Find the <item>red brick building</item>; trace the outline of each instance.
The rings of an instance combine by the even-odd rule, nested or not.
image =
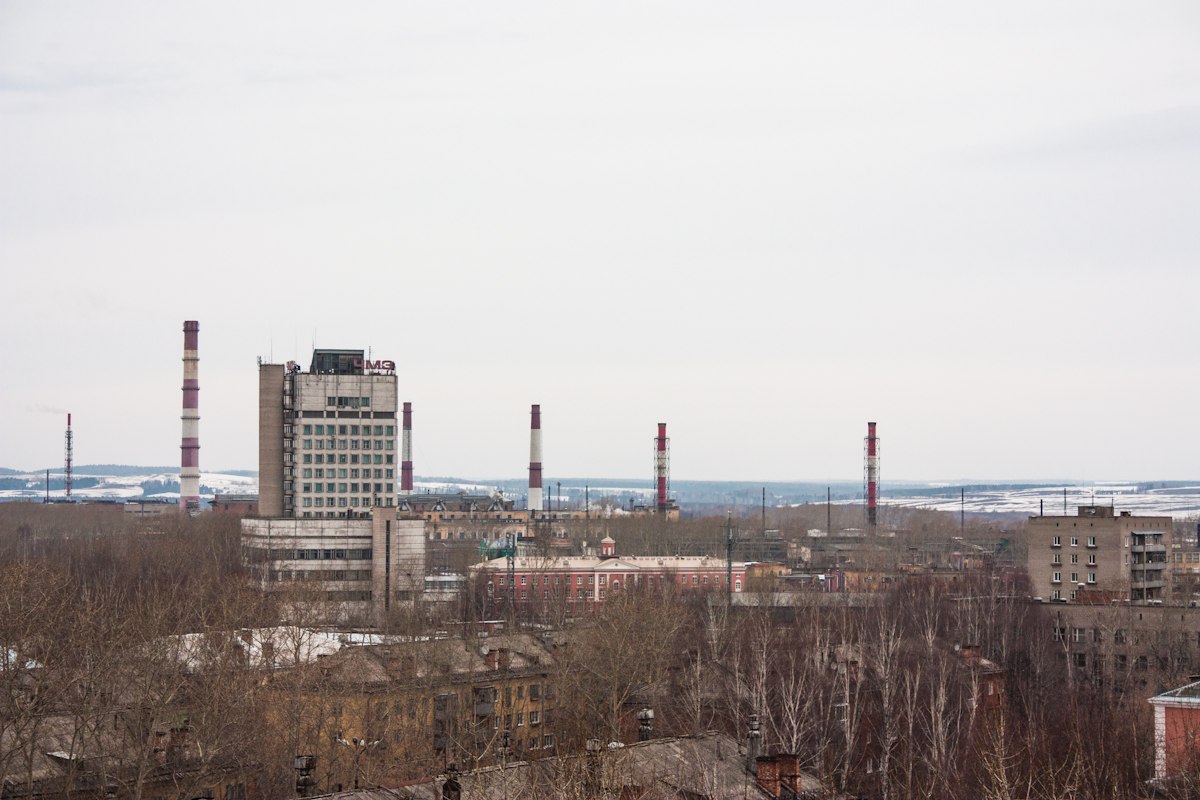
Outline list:
[[[1161,781],[1189,772],[1193,772],[1200,763],[1200,680],[1158,695],[1148,700],[1154,707],[1155,753],[1155,779]]]

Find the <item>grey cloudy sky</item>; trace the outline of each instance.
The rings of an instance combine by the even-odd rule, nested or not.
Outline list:
[[[80,462],[178,464],[182,320],[200,319],[202,469],[256,467],[256,356],[308,361],[311,346],[367,348],[400,364],[400,394],[415,405],[417,474],[520,476],[527,462],[528,404],[543,404],[547,475],[649,475],[655,422],[669,423],[675,478],[770,480],[858,477],[866,420],[879,420],[884,478],[1165,478],[1198,476],[1197,257],[1200,253],[1200,6],[1193,2],[704,2],[69,3],[0,1],[0,465],[36,469],[62,462],[62,411],[74,412]]]

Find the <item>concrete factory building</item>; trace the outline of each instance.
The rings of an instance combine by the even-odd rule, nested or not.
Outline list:
[[[264,590],[277,592],[328,620],[382,623],[392,609],[413,603],[424,589],[425,541],[423,520],[402,518],[395,508],[373,508],[367,518],[360,516],[339,519],[249,518],[242,520],[242,552],[245,563],[256,573]]]
[[[1170,516],[1132,516],[1127,512],[1115,513],[1112,507],[1089,505],[1078,507],[1076,516],[1035,516],[1028,520],[1027,566],[1034,595],[1046,601],[1071,602],[1099,602],[1126,601],[1136,604],[1158,604],[1169,598],[1168,560],[1173,526]]]
[[[401,511],[396,504],[397,446],[397,391],[394,361],[367,359],[363,350],[315,350],[307,373],[297,364],[259,363],[259,517],[242,520],[243,559],[259,576],[265,589],[288,593],[299,603],[324,606],[325,617],[381,622],[394,605],[412,602],[425,585],[424,520]]]

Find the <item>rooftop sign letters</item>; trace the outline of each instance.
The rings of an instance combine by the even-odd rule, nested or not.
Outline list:
[[[355,358],[353,364],[356,369],[362,369],[368,371],[395,371],[395,362],[391,360],[372,360]]]

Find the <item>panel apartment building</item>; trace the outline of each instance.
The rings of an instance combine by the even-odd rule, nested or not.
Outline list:
[[[1168,557],[1173,525],[1170,516],[1133,516],[1128,512],[1116,513],[1112,507],[1089,505],[1078,507],[1076,516],[1037,516],[1029,518],[1027,566],[1034,596],[1048,602],[1128,602],[1134,604],[1160,604],[1169,599]]]
[[[394,362],[367,360],[364,351],[317,349],[307,373],[296,363],[259,363],[259,517],[242,520],[243,558],[259,575],[265,589],[289,592],[300,603],[331,619],[381,622],[394,605],[411,603],[425,587],[424,521],[400,510],[395,499],[398,467],[397,389]]]

